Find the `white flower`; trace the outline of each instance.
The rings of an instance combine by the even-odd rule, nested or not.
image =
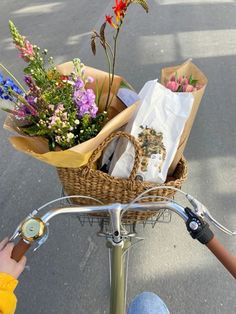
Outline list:
[[[67,134],[67,139],[71,139],[74,138],[74,134],[70,132]]]

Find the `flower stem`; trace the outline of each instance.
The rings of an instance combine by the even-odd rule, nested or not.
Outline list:
[[[0,67],[12,77],[10,78],[14,78],[13,79],[18,85],[22,90],[25,94],[26,92],[24,88],[15,77],[7,68],[0,63]]]
[[[112,70],[112,76],[110,85],[110,89],[111,89],[113,84],[115,72],[116,57],[117,51],[117,44],[118,36],[123,22],[121,19],[119,27],[117,29],[116,35],[114,37],[114,47],[113,51],[114,51],[113,57]],[[109,103],[108,107],[110,105]]]
[[[110,58],[108,54],[107,50],[104,46],[105,53],[107,58],[108,64],[109,79],[108,86],[108,93],[105,106],[105,111],[107,111],[110,97],[111,89],[111,63]]]
[[[9,89],[9,93],[16,97],[19,101],[23,103],[31,112],[36,110],[25,100],[26,99],[11,89]]]

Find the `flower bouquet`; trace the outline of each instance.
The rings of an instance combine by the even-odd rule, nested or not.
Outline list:
[[[182,156],[189,137],[190,133],[192,127],[199,107],[207,85],[208,80],[201,70],[193,63],[189,60],[180,65],[166,68],[162,69],[161,76],[161,83],[168,88],[174,92],[179,93],[191,93],[194,99],[191,112],[189,117],[184,127],[179,143],[177,151],[170,167],[169,168],[168,175],[172,175],[178,163]]]
[[[26,62],[24,81],[27,86],[26,90],[4,66],[0,64],[2,71],[0,77],[0,97],[9,102],[2,109],[9,113],[4,126],[8,129],[15,131],[22,136],[13,136],[10,140],[14,147],[32,156],[57,167],[79,167],[87,163],[88,159],[92,152],[109,134],[123,126],[130,118],[135,110],[137,103],[127,109],[115,95],[121,85],[130,86],[125,80],[115,74],[115,69],[117,50],[117,40],[126,15],[130,5],[136,3],[141,5],[147,13],[148,7],[145,0],[116,0],[113,8],[114,16],[106,15],[105,20],[101,27],[99,32],[93,31],[91,39],[92,52],[96,55],[97,43],[102,44],[108,63],[108,73],[85,66],[78,58],[63,65],[56,66],[52,57],[49,58],[47,49],[41,50],[38,46],[33,44],[21,35],[13,23],[9,22],[10,29],[14,44],[20,53],[20,57]],[[113,45],[108,42],[106,34],[107,24],[114,31],[113,40]],[[4,77],[2,72],[6,72],[9,77]]]
[[[130,5],[139,4],[148,13],[148,8],[146,0],[114,0],[113,15],[106,15],[105,20],[99,31],[93,31],[91,38],[92,53],[96,54],[98,43],[104,50],[108,65],[108,73],[85,66],[79,59],[60,65],[55,65],[52,57],[48,57],[48,51],[31,44],[25,37],[20,34],[14,24],[10,21],[10,30],[15,44],[27,66],[24,70],[25,74],[24,79],[27,89],[22,86],[7,69],[0,65],[12,78],[0,77],[0,97],[14,106],[5,106],[4,110],[9,114],[5,123],[5,127],[20,134],[11,138],[11,142],[15,148],[36,158],[57,167],[59,177],[67,194],[85,195],[100,199],[103,203],[118,202],[128,202],[135,198],[138,194],[157,184],[138,180],[136,174],[141,161],[142,153],[139,143],[129,134],[121,132],[113,134],[130,120],[138,107],[138,102],[126,108],[118,99],[117,94],[119,88],[124,86],[130,88],[129,84],[120,77],[115,75],[115,70],[117,51],[117,41]],[[129,178],[118,178],[96,169],[94,165],[105,148],[115,136],[127,138],[134,145],[136,153],[134,160],[134,165]],[[187,175],[186,161],[182,159],[179,163],[173,176],[169,178],[165,185],[180,188]],[[175,191],[168,189],[152,190],[149,195],[174,197]],[[140,213],[126,213],[129,221],[138,219]],[[113,31],[112,44],[108,41],[107,26]],[[91,204],[91,200],[81,198],[72,202]],[[142,213],[144,219],[155,213]]]

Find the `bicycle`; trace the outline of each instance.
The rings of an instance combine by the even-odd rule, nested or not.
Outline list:
[[[159,186],[148,190],[141,194],[129,204],[112,204],[104,205],[97,199],[98,205],[85,206],[75,205],[71,203],[67,206],[62,206],[51,209],[40,216],[40,211],[50,205],[58,201],[71,200],[74,198],[90,198],[88,197],[76,195],[72,196],[65,196],[52,201],[35,210],[26,217],[17,227],[10,240],[20,239],[13,249],[12,257],[18,262],[24,254],[35,242],[38,244],[35,250],[39,248],[48,238],[49,221],[56,216],[64,214],[72,214],[77,216],[83,222],[95,219],[100,224],[100,230],[97,235],[105,237],[108,249],[111,253],[110,264],[110,314],[124,314],[126,310],[126,285],[127,277],[125,263],[126,256],[127,256],[135,238],[137,238],[136,229],[136,224],[143,221],[137,221],[131,224],[127,221],[123,220],[124,213],[128,211],[133,211],[137,212],[147,210],[154,213],[151,222],[156,223],[163,216],[166,211],[172,211],[179,215],[184,221],[190,235],[201,243],[207,246],[209,250],[213,253],[229,272],[236,278],[236,259],[217,239],[209,227],[207,220],[219,229],[229,235],[234,236],[236,233],[229,230],[214,219],[207,208],[201,203],[189,194],[172,187]],[[169,188],[174,189],[183,194],[190,204],[192,208],[183,206],[172,199],[162,197],[146,196],[146,193],[159,188]],[[158,202],[154,200],[160,198]]]

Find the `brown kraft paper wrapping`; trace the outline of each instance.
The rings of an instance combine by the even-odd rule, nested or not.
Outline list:
[[[101,142],[110,134],[114,131],[120,128],[129,121],[136,109],[139,103],[138,102],[127,108],[124,105],[116,96],[118,90],[122,81],[124,81],[122,77],[118,76],[115,76],[113,85],[111,98],[112,100],[108,112],[110,120],[103,128],[96,137],[66,150],[60,150],[60,147],[55,151],[49,151],[48,147],[48,143],[46,139],[41,137],[36,137],[22,136],[23,135],[14,123],[14,120],[11,115],[8,115],[5,121],[4,126],[5,129],[16,132],[21,135],[21,136],[14,136],[9,139],[14,148],[27,154],[39,160],[47,163],[56,167],[61,167],[76,168],[86,164],[92,153]],[[92,88],[95,90],[96,80],[100,88],[104,83],[103,94],[101,97],[101,103],[105,103],[105,101],[108,89],[108,73],[89,67],[85,67],[85,76],[92,76],[95,80],[93,84],[88,84],[88,88]],[[68,62],[58,66],[58,69],[62,75],[69,75],[73,70],[73,62]]]
[[[190,77],[191,74],[194,79],[198,79],[198,84],[202,86],[198,91],[192,92],[194,99],[192,110],[188,119],[186,123],[182,134],[180,140],[177,151],[168,172],[168,175],[172,175],[178,163],[182,156],[194,122],[202,97],[204,94],[206,86],[207,86],[208,80],[205,75],[201,72],[199,68],[190,61],[192,60],[189,60],[184,63],[180,65],[174,67],[170,67],[162,69],[161,74],[161,84],[165,85],[172,75],[178,74],[176,76],[185,76]]]

